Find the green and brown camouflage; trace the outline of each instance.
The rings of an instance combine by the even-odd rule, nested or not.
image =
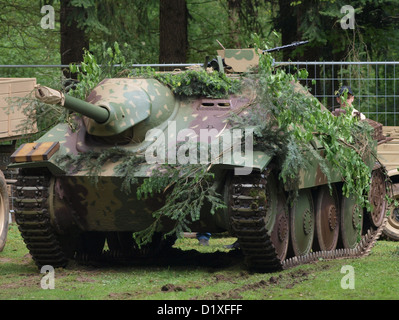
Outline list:
[[[230,49],[218,50],[218,54],[224,61],[226,65],[230,67],[228,70],[230,72],[235,72],[239,73],[251,71],[251,68],[256,67],[259,63],[259,57],[260,49],[257,54],[256,49],[250,48],[246,49]]]
[[[278,51],[297,47],[309,43],[309,41],[298,41],[291,44],[273,48],[265,50],[257,50],[253,48],[235,49],[229,49],[223,48],[223,50],[217,50],[218,58],[220,57],[226,66],[226,71],[233,73],[241,73],[248,72],[252,69],[258,66],[259,62],[259,55],[263,53]],[[223,68],[219,67],[219,70],[223,70]],[[218,63],[221,65],[223,63]]]
[[[33,257],[38,265],[64,266],[71,257],[92,255],[103,250],[105,238],[111,251],[116,255],[129,253],[135,256],[137,247],[132,241],[132,234],[144,230],[154,222],[153,213],[164,205],[165,199],[163,195],[148,199],[140,199],[136,193],[138,186],[160,168],[162,161],[172,164],[179,164],[178,156],[187,161],[186,151],[190,149],[188,142],[211,144],[222,136],[231,138],[231,126],[228,120],[232,112],[244,117],[249,116],[246,108],[253,98],[253,92],[232,94],[223,99],[177,96],[166,86],[154,79],[132,78],[104,79],[96,86],[84,101],[45,87],[38,87],[36,97],[42,101],[61,105],[82,115],[76,117],[77,127],[73,131],[67,123],[57,125],[32,144],[23,145],[13,155],[13,168],[21,168],[16,190],[16,216],[20,229]],[[316,159],[311,160],[311,169],[301,172],[299,204],[288,211],[283,188],[278,184],[275,173],[271,172],[273,157],[264,152],[251,150],[250,155],[240,149],[237,156],[231,153],[226,158],[224,149],[204,161],[215,175],[212,188],[218,191],[225,201],[227,207],[210,214],[209,203],[205,202],[201,210],[200,220],[192,222],[191,229],[198,232],[228,232],[237,237],[251,266],[261,269],[278,269],[284,266],[290,235],[300,219],[300,240],[293,240],[295,255],[307,255],[310,251],[305,252],[298,249],[304,241],[313,242],[314,226],[319,220],[313,216],[313,196],[327,208],[322,222],[327,224],[333,230],[319,236],[319,246],[324,250],[334,252],[338,239],[322,241],[323,237],[337,237],[340,206],[324,189],[330,182],[339,193],[343,179],[336,171],[328,182]],[[120,158],[108,158],[97,172],[90,171],[85,163],[71,167],[62,166],[59,161],[66,156],[75,157],[94,152],[99,156],[116,148],[138,159],[134,174],[138,183],[131,185],[131,193],[122,192],[125,177],[119,173]],[[248,67],[258,64],[257,55],[253,49],[239,50],[224,50],[223,57],[228,65],[236,72],[248,71]],[[156,231],[163,235],[173,228],[173,221],[165,219]],[[235,175],[236,168],[249,169],[245,174]],[[317,141],[312,145],[321,155],[323,151]],[[354,213],[353,204],[348,204],[346,209]],[[161,247],[160,242],[153,241],[152,245]],[[43,242],[42,233],[50,240]],[[321,200],[316,197],[319,193],[323,195]],[[328,241],[332,242],[332,247],[327,246]]]

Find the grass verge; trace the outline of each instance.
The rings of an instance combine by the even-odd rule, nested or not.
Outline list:
[[[145,264],[109,266],[82,266],[72,262],[66,269],[56,269],[54,273],[54,289],[43,290],[41,285],[45,279],[33,262],[16,226],[11,224],[6,246],[0,254],[0,300],[192,300],[359,300],[372,299],[376,300],[389,299],[393,300],[398,299],[399,285],[399,243],[379,240],[369,256],[364,258],[327,261],[296,267],[282,272],[263,274],[246,271],[242,255],[236,250],[230,251],[222,246],[234,242],[235,238],[211,238],[209,247],[199,246],[196,239],[183,238],[177,241],[174,248],[182,250],[181,259],[160,264]],[[353,283],[353,288],[343,289]]]

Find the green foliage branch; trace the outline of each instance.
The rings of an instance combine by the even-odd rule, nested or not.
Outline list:
[[[74,64],[70,64],[70,73],[77,73],[77,83],[73,83],[70,87],[66,89],[69,93],[71,95],[77,98],[85,99],[94,87],[99,83],[106,78],[111,78],[123,73],[125,67],[127,63],[125,57],[122,52],[118,42],[114,42],[113,47],[103,48],[102,65],[98,63],[96,58],[92,53],[85,49],[84,51],[83,60],[80,65]]]
[[[93,185],[97,185],[100,176],[104,166],[107,162],[118,163],[115,167],[115,173],[120,176],[124,176],[124,178],[120,189],[127,194],[131,194],[131,185],[139,182],[138,181],[134,174],[137,170],[137,166],[145,162],[145,159],[141,156],[139,156],[134,153],[119,146],[116,146],[111,148],[99,151],[95,150],[90,150],[84,153],[79,153],[78,157],[71,154],[67,154],[57,157],[56,161],[59,166],[63,168],[68,172],[73,173],[81,170],[85,170],[90,178]]]
[[[174,234],[181,236],[184,231],[190,231],[190,223],[200,220],[200,211],[206,203],[210,205],[210,213],[213,214],[220,209],[227,208],[219,193],[215,189],[213,184],[215,177],[213,173],[209,171],[209,167],[201,164],[175,165],[165,164],[159,169],[152,171],[152,175],[141,184],[137,191],[138,200],[153,197],[157,194],[163,194],[165,197],[165,203],[163,207],[157,210],[152,214],[155,220],[148,228],[134,234],[137,243],[142,244],[148,243],[151,239],[152,235],[162,223],[164,218],[168,218],[174,221],[174,226],[164,237]]]
[[[311,163],[315,159],[330,183],[333,171],[338,171],[343,178],[343,194],[347,197],[353,195],[357,200],[358,208],[366,207],[370,211],[370,205],[368,197],[371,175],[368,163],[375,160],[372,151],[373,142],[371,136],[372,128],[366,121],[359,121],[357,117],[352,116],[352,108],[348,106],[346,113],[336,117],[323,107],[317,99],[305,91],[303,87],[297,86],[297,79],[307,77],[306,71],[300,71],[295,75],[287,73],[281,68],[276,68],[273,64],[273,58],[268,54],[262,54],[260,58],[258,73],[249,76],[253,80],[246,83],[256,91],[256,97],[252,103],[249,112],[250,116],[246,117],[233,116],[232,120],[239,127],[254,126],[254,147],[264,151],[275,157],[280,165],[280,177],[291,192],[291,199],[294,199],[297,194],[301,171],[313,170]],[[325,150],[322,155],[317,149],[318,144]]]
[[[233,79],[218,71],[213,71],[209,72],[203,68],[191,69],[185,71],[169,72],[157,72],[152,68],[141,68],[139,69],[133,69],[129,76],[134,77],[154,78],[170,88],[175,95],[187,97],[198,97],[223,98],[231,94],[239,92],[240,88],[240,81],[237,79]]]

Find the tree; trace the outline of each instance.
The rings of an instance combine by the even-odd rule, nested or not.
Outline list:
[[[160,0],[160,11],[159,15],[160,23],[160,42],[159,63],[185,63],[187,58],[188,44],[188,14],[187,5],[185,0]]]
[[[228,13],[228,22],[230,37],[232,41],[231,45],[235,48],[242,48],[249,44],[250,40],[250,35],[255,33],[264,38],[269,36],[271,31],[270,28],[270,20],[271,4],[264,0],[222,0],[221,2],[225,4],[226,9]]]
[[[397,49],[399,39],[397,34],[399,11],[398,7],[399,1],[375,1],[359,0],[351,1],[350,5],[355,9],[355,22],[354,29],[342,29],[341,20],[347,14],[340,11],[348,3],[344,0],[318,0],[300,1],[278,0],[279,11],[274,20],[275,29],[281,32],[283,43],[290,43],[295,40],[307,39],[311,44],[305,48],[297,49],[295,58],[307,61],[334,61],[360,59],[364,60],[368,58],[378,60],[382,54],[396,56],[397,50],[386,50],[391,47]],[[285,53],[284,60],[289,57]]]
[[[83,60],[84,48],[89,49],[89,41],[85,29],[80,24],[77,18],[79,15],[79,7],[73,6],[73,0],[61,0],[60,19],[61,28],[60,33],[61,42],[60,46],[61,64],[79,63]],[[72,76],[69,71],[65,71],[64,75],[68,78]]]
[[[96,3],[95,17],[91,18],[92,22],[88,31],[91,41],[91,50],[99,60],[100,62],[105,48],[113,47],[115,42],[120,43],[120,48],[126,58],[127,61],[134,63],[155,63],[159,58],[159,0],[137,0],[133,1],[127,0],[114,1],[98,0]]]
[[[38,1],[8,0],[0,0],[0,65],[5,64],[9,65],[38,64],[58,64],[60,60],[59,51],[59,24],[56,18],[55,29],[43,29],[41,26],[41,19],[45,16],[41,12],[41,5],[38,5]],[[36,77],[38,83],[45,83],[49,84],[57,75],[58,70],[53,69],[33,68],[0,68],[0,77]],[[59,9],[58,4],[54,5],[55,11]]]

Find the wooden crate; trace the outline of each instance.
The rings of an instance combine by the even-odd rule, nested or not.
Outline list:
[[[0,78],[0,140],[12,140],[17,138],[23,134],[29,134],[37,132],[37,128],[36,123],[32,123],[31,128],[26,128],[27,130],[23,132],[21,130],[21,123],[26,122],[26,116],[23,112],[23,107],[25,106],[19,107],[13,105],[9,98],[16,97],[26,97],[32,93],[36,84],[36,78]]]

